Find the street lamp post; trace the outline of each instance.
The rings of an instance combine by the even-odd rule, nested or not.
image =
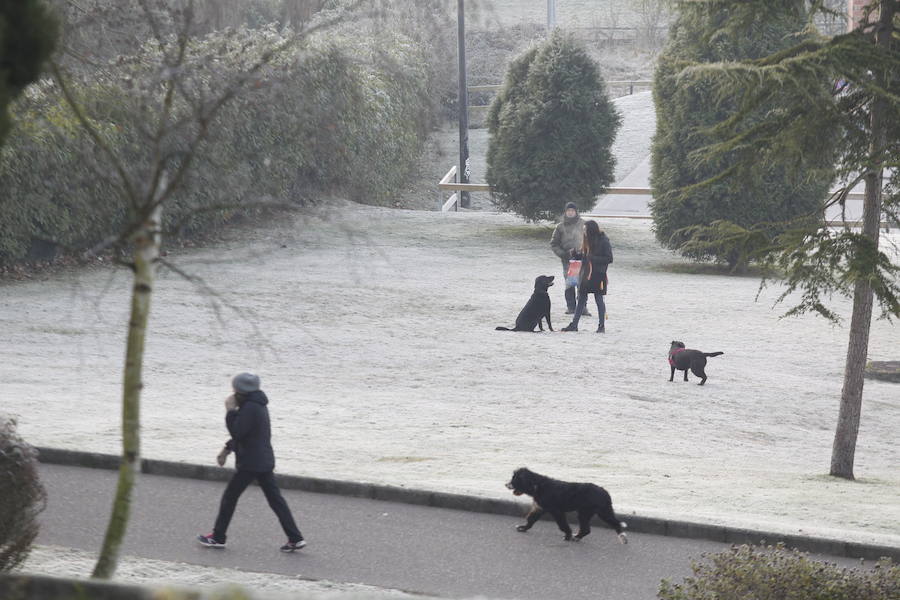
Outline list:
[[[459,69],[459,167],[459,183],[469,183],[470,168],[469,163],[468,136],[468,109],[465,48],[465,33],[464,0],[458,0],[458,47]],[[459,207],[470,208],[470,198],[468,192],[460,192],[459,201]]]

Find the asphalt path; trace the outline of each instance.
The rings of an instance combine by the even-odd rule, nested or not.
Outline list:
[[[654,599],[661,579],[679,580],[691,574],[690,561],[704,553],[723,551],[727,544],[632,533],[626,546],[619,544],[613,531],[599,526],[582,542],[565,542],[553,521],[541,521],[528,533],[518,533],[513,527],[522,520],[510,517],[289,490],[283,492],[309,545],[301,552],[283,555],[278,549],[285,539],[259,488],[253,485],[241,498],[230,529],[226,550],[204,548],[195,542],[196,535],[210,533],[224,483],[141,474],[132,507],[132,515],[122,553],[131,556],[348,583],[359,583],[447,597],[484,596],[494,598],[538,599],[595,597],[627,600]],[[96,551],[100,548],[110,510],[117,475],[116,471],[42,464],[39,469],[49,497],[37,543]],[[850,560],[828,559],[833,562],[853,564]]]

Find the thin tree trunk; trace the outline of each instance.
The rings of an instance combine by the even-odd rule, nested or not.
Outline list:
[[[135,482],[140,470],[140,396],[142,388],[142,370],[145,339],[160,243],[160,226],[161,206],[157,208],[134,237],[134,274],[124,373],[122,409],[122,428],[123,454],[112,512],[107,528],[102,548],[91,577],[106,579],[111,578],[116,571],[120,546],[124,538],[130,513],[132,492]]]
[[[854,480],[853,467],[860,420],[864,379],[873,306],[873,288],[867,280],[857,280],[855,287],[847,356],[840,408],[833,446],[830,475]],[[873,164],[877,165],[865,176],[865,192],[862,233],[878,247],[882,202],[882,165],[884,158],[882,153],[886,143],[885,118],[887,108],[884,100],[877,99],[872,102],[870,118],[872,140],[869,151]],[[879,30],[876,35],[876,45],[890,46],[895,6],[892,0],[880,2]],[[876,74],[883,89],[887,89],[887,74],[881,72]]]

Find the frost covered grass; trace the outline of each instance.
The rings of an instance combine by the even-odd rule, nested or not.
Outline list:
[[[660,271],[679,259],[657,248],[647,222],[603,222],[614,248],[606,336],[595,335],[593,318],[577,333],[518,334],[493,331],[496,325],[510,325],[531,292],[534,276],[560,272],[543,225],[525,225],[507,214],[398,211],[345,203],[237,233],[213,249],[173,252],[169,258],[219,292],[219,298],[202,295],[194,285],[170,274],[162,276],[155,294],[148,339],[143,402],[144,456],[211,464],[224,438],[222,403],[232,374],[246,369],[259,373],[272,402],[273,432],[279,471],[507,498],[503,484],[513,469],[523,465],[558,478],[597,482],[610,490],[618,511],[900,545],[900,446],[900,395],[895,384],[867,381],[856,461],[857,483],[829,478],[827,472],[843,374],[848,331],[812,317],[781,320],[771,305],[778,290],[768,289],[756,303],[757,279]],[[4,284],[1,311],[0,380],[4,381],[4,410],[18,418],[20,434],[34,444],[108,452],[118,452],[120,387],[129,280],[125,272],[79,272],[55,281]],[[707,386],[668,381],[666,353],[673,338],[705,351],[725,351],[709,361]],[[872,360],[897,359],[897,325],[875,320],[869,349]],[[554,328],[566,325],[562,288],[552,287]],[[849,303],[835,299],[839,311],[848,316]],[[223,301],[218,318],[210,304]]]
[[[841,390],[848,332],[813,317],[779,319],[784,309],[771,308],[779,288],[768,288],[756,302],[759,279],[712,274],[658,248],[647,221],[603,221],[614,247],[606,336],[589,333],[597,323],[588,318],[580,333],[517,334],[493,331],[496,325],[512,325],[539,274],[561,275],[559,262],[549,249],[550,228],[487,212],[441,214],[343,204],[283,218],[234,235],[212,249],[171,253],[169,258],[220,294],[214,297],[170,273],[159,282],[152,305],[143,405],[144,456],[211,464],[223,440],[222,405],[232,374],[245,370],[258,371],[272,400],[274,442],[281,472],[507,497],[503,484],[513,469],[523,465],[563,479],[595,481],[611,490],[616,510],[900,546],[900,386],[867,380],[856,461],[856,483],[830,478],[827,473]],[[120,439],[119,401],[129,279],[123,271],[75,272],[53,281],[4,284],[0,315],[0,381],[5,381],[3,411],[18,417],[20,433],[33,444],[117,453]],[[615,100],[626,118],[615,147],[619,181],[647,158],[654,117],[649,93]],[[707,386],[668,381],[667,351],[673,338],[705,351],[725,351],[709,361]],[[870,360],[897,360],[897,325],[877,320],[872,325]],[[561,285],[551,288],[554,329],[567,324]],[[472,131],[473,170],[482,170],[487,138]],[[849,301],[834,299],[838,311],[849,318]],[[490,208],[485,195],[474,195],[475,207]],[[885,238],[885,247],[900,242],[896,231]]]
[[[426,596],[359,584],[337,583],[266,573],[258,573],[232,569],[207,567],[196,565],[125,556],[120,561],[115,579],[117,583],[157,586],[180,586],[200,588],[211,593],[208,597],[217,597],[216,591],[222,592],[236,585],[251,591],[253,596],[274,600],[281,598],[302,598],[310,600],[399,600],[416,598],[426,600]],[[29,573],[46,573],[56,577],[85,578],[90,574],[96,560],[96,554],[76,549],[53,546],[37,546],[33,550],[28,560],[20,570]]]

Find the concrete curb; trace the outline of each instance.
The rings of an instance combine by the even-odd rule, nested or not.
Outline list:
[[[896,563],[900,562],[900,548],[844,541],[836,539],[771,532],[692,522],[635,515],[620,516],[628,522],[628,530],[634,532],[693,539],[702,539],[731,544],[775,544],[782,541],[787,547],[811,553],[872,560],[888,557]],[[520,502],[468,495],[313,477],[279,474],[276,479],[282,488],[317,493],[339,495],[465,511],[521,517],[530,507]],[[234,472],[231,468],[149,459],[141,459],[141,473],[213,481],[227,481]],[[104,469],[119,469],[120,456],[53,448],[39,447],[39,460],[43,463]]]

